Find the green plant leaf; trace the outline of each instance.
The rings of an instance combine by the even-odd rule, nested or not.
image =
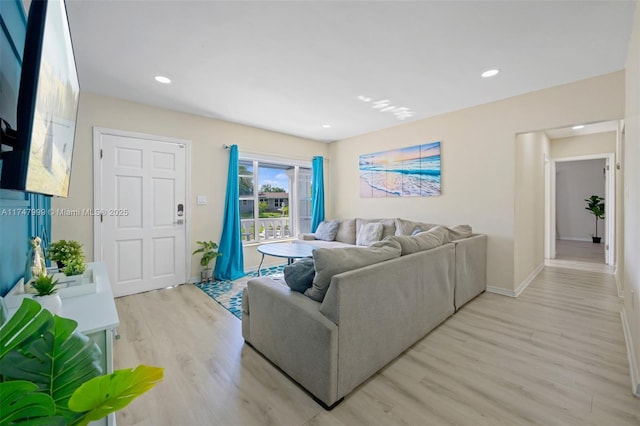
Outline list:
[[[54,322],[53,317],[49,311],[43,309],[38,302],[25,298],[16,312],[0,329],[0,361],[12,350],[27,344],[39,338],[44,332],[52,327]]]
[[[134,399],[152,388],[163,379],[163,369],[158,367],[140,365],[133,369],[117,370],[113,373],[92,379],[76,389],[68,403],[70,409],[77,412],[88,412],[82,417],[72,424],[85,425],[91,421],[100,419],[113,412],[124,408]]]
[[[80,415],[68,409],[68,401],[74,391],[83,383],[103,373],[100,364],[101,352],[97,345],[90,341],[88,337],[74,331],[78,325],[74,320],[54,316],[53,325],[43,332],[37,339],[7,353],[0,361],[0,373],[5,379],[14,380],[29,380],[36,384],[40,391],[48,393],[56,403],[56,414],[65,417],[68,423]]]
[[[65,426],[64,418],[60,417],[54,417],[55,411],[55,404],[52,398],[48,395],[41,392],[37,392],[37,385],[27,381],[0,382],[0,426],[9,425],[18,423],[21,425],[58,425]]]

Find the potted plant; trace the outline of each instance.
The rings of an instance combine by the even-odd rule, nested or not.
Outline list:
[[[198,253],[202,253],[200,263],[203,268],[201,272],[201,281],[205,281],[209,282],[213,277],[213,269],[209,266],[212,261],[217,257],[223,255],[217,252],[218,245],[212,241],[196,241],[201,247],[193,252],[193,256]]]
[[[37,293],[34,297],[37,302],[39,302],[42,307],[48,310],[53,314],[57,314],[61,307],[61,299],[57,291],[58,280],[54,280],[52,275],[47,276],[43,274],[36,277],[31,284]]]
[[[100,363],[100,348],[85,335],[77,331],[77,322],[69,319],[56,316],[43,309],[31,299],[24,299],[17,312],[4,324],[0,326],[0,412],[0,425],[24,424],[35,425],[84,425],[125,407],[135,398],[152,388],[163,379],[163,368],[140,365],[133,369],[121,369],[105,376]]]
[[[596,195],[591,195],[590,198],[583,200],[587,202],[587,207],[584,208],[590,211],[595,217],[595,234],[592,235],[592,240],[593,244],[601,242],[601,237],[598,237],[598,219],[605,219],[605,207],[604,198],[600,197]]]
[[[53,261],[56,261],[60,269],[64,268],[69,262],[75,259],[80,259],[84,262],[85,257],[82,249],[82,245],[77,241],[71,240],[68,241],[64,240],[60,240],[51,243],[48,252],[48,258]]]

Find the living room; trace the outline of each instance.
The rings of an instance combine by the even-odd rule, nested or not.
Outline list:
[[[187,113],[89,91],[81,90],[69,198],[52,198],[53,209],[80,210],[94,206],[94,127],[191,141],[189,217],[191,253],[200,239],[219,241],[223,225],[225,190],[229,157],[223,145],[238,145],[240,152],[310,162],[313,156],[322,155],[325,161],[326,218],[372,217],[396,217],[449,225],[470,224],[475,231],[487,235],[487,291],[500,294],[505,301],[519,300],[545,262],[543,232],[530,237],[530,229],[539,229],[542,214],[528,214],[530,206],[542,211],[541,199],[526,194],[538,194],[541,183],[518,180],[521,169],[540,170],[544,167],[543,147],[534,141],[535,158],[518,157],[518,136],[582,124],[624,120],[624,150],[616,152],[624,179],[623,223],[618,229],[620,247],[615,278],[620,283],[628,332],[625,336],[634,360],[640,356],[639,274],[637,269],[638,205],[638,107],[640,20],[637,2],[633,30],[622,68],[525,93],[511,95],[459,109],[445,111],[405,123],[396,120],[377,129],[335,139],[294,136],[277,131],[277,125],[263,127],[225,121],[222,111],[217,117]],[[198,317],[185,333],[194,340],[206,338],[195,331],[204,329],[212,336],[201,342],[158,337],[178,362],[166,367],[166,380],[174,389],[173,393],[158,387],[142,398],[182,398],[176,389],[193,385],[196,392],[214,400],[219,413],[208,418],[203,414],[189,414],[186,407],[154,419],[146,414],[155,405],[132,405],[118,421],[122,424],[174,424],[311,423],[420,423],[420,411],[409,401],[416,396],[410,393],[405,401],[395,401],[394,381],[409,380],[413,370],[390,366],[390,377],[383,375],[356,390],[379,402],[371,412],[383,417],[368,417],[369,402],[358,396],[336,408],[333,415],[325,413],[308,396],[251,349],[243,346],[239,321],[221,309],[217,311],[189,293],[185,310],[210,310],[211,324]],[[359,198],[358,158],[363,154],[433,142],[442,141],[442,196],[433,197]],[[177,304],[171,312],[136,311],[156,304],[168,309],[159,293],[146,293],[117,300],[122,340],[116,342],[116,365],[130,365],[132,359],[159,365],[165,356],[147,352],[135,338],[154,321],[184,323]],[[2,292],[6,293],[24,268],[24,237],[7,218],[0,218],[2,249]],[[52,240],[77,240],[84,245],[88,261],[99,260],[94,251],[94,217],[52,216]],[[196,382],[201,366],[191,369],[190,352],[213,352],[210,367],[219,382]],[[244,246],[245,269],[256,269],[260,259],[254,244]],[[523,418],[506,418],[504,422],[545,422],[550,417],[534,417],[523,407]],[[626,374],[637,396],[640,365],[636,362]],[[520,315],[492,299],[486,304],[505,311],[505,318],[517,321]],[[483,422],[470,410],[457,419],[464,424]],[[187,259],[189,277],[197,277],[200,268],[195,260]],[[398,416],[392,406],[409,408],[407,417]],[[487,80],[488,90],[499,90],[499,80]],[[460,408],[445,398],[438,402],[453,410]],[[335,129],[349,117],[342,116],[331,122]],[[447,419],[429,417],[431,424],[448,423]],[[208,204],[197,205],[196,195],[206,196]],[[630,424],[638,418],[638,409],[625,419]],[[617,404],[612,402],[599,407],[606,412]],[[424,342],[411,351],[426,351]],[[571,423],[571,417],[561,417],[559,423]],[[536,321],[523,311],[522,320]],[[149,298],[148,305],[138,305],[141,298]],[[72,30],[74,5],[69,5]],[[479,398],[478,394],[467,394],[470,401]],[[388,389],[382,386],[384,380],[393,382]],[[516,399],[513,403],[518,408],[525,402]],[[594,423],[607,417],[592,417]],[[316,127],[330,120],[322,118]],[[577,417],[589,423],[589,416]],[[3,199],[12,197],[3,191]],[[160,321],[155,315],[168,317]]]

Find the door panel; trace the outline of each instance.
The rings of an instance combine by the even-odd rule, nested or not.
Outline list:
[[[101,179],[102,209],[105,213],[100,224],[102,240],[102,257],[108,268],[115,297],[181,284],[185,282],[186,274],[184,206],[186,193],[186,158],[184,144],[107,134],[101,136],[102,161],[101,166],[102,174]]]

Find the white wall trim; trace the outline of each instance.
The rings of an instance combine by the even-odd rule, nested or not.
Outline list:
[[[101,192],[102,182],[102,164],[100,156],[103,135],[111,135],[132,138],[138,138],[144,140],[151,140],[170,143],[181,144],[185,146],[185,208],[187,212],[185,220],[185,281],[190,280],[192,258],[191,251],[191,231],[192,209],[191,194],[192,176],[191,171],[192,141],[181,139],[155,135],[93,126],[93,157],[94,209],[102,209],[102,196]],[[93,220],[94,247],[93,257],[94,261],[102,261],[102,235],[99,216],[94,215]]]
[[[545,264],[543,262],[536,267],[518,287],[514,290],[509,290],[502,288],[498,287],[488,286],[486,291],[489,292],[506,296],[516,298],[531,284],[536,277],[544,268]]]
[[[518,297],[531,283],[544,268],[545,264],[543,262],[539,264],[515,290],[514,293],[515,293],[515,297]]]
[[[557,238],[557,240],[568,241],[573,241],[588,242],[592,243],[592,239],[588,238],[580,238],[568,237],[564,237],[562,238]]]
[[[615,279],[616,287],[617,289],[618,297],[622,299],[624,298],[624,289],[622,288],[622,284],[621,280],[619,276],[619,269],[617,266],[613,274]]]
[[[512,290],[508,290],[500,287],[488,286],[487,286],[486,290],[487,292],[501,295],[515,298],[516,296],[515,292]]]
[[[640,375],[634,351],[634,347],[626,313],[624,306],[620,314],[624,335],[626,345],[631,378],[632,392],[635,396],[640,398]]]

